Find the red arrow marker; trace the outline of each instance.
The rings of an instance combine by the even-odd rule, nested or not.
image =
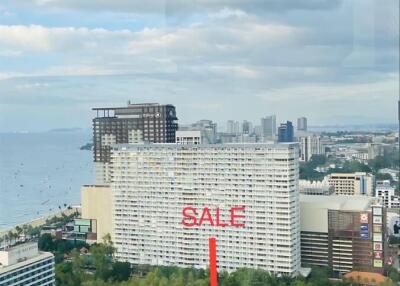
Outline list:
[[[216,240],[214,237],[210,237],[212,238],[209,238],[209,256],[210,280],[210,286],[218,286],[218,282],[217,275],[218,277],[217,270],[217,262],[216,255],[217,257],[216,250]]]

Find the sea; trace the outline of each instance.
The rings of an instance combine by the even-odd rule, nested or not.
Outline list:
[[[91,141],[92,137],[90,131],[77,130],[73,131],[65,131],[34,133],[0,133],[0,230],[30,221],[56,212],[68,206],[80,204],[80,187],[84,184],[92,184],[94,180],[92,154],[91,150],[80,150],[80,147]]]

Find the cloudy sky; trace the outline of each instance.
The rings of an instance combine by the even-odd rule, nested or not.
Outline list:
[[[158,102],[175,104],[180,122],[186,123],[205,118],[212,119],[223,125],[227,119],[248,119],[257,123],[262,116],[276,113],[280,121],[306,115],[311,125],[396,123],[396,103],[399,92],[399,57],[398,52],[399,30],[398,0],[176,0],[1,0],[0,5],[0,132],[23,130],[35,131],[63,127],[90,127],[92,115],[91,107],[125,105],[128,99],[134,102]]]

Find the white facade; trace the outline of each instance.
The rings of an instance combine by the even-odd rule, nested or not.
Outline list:
[[[191,130],[185,131],[187,130],[181,131],[177,130],[175,134],[176,134],[176,143],[179,144],[193,144],[197,145],[202,143],[202,140],[201,131],[195,131]]]
[[[52,253],[40,252],[39,253],[37,243],[28,243],[9,248],[0,252],[0,285],[17,286],[30,286],[37,285],[46,286],[55,285],[54,274],[54,257]]]
[[[202,145],[148,144],[146,145],[114,145],[112,157],[113,229],[113,239],[116,249],[116,259],[136,264],[171,265],[186,267],[206,268],[208,264],[208,238],[214,235],[217,239],[218,269],[232,271],[240,267],[260,268],[275,273],[293,275],[297,273],[300,267],[300,240],[298,178],[298,144],[224,144]],[[221,221],[228,221],[230,207],[241,206],[245,208],[244,227],[215,227],[208,223],[190,228],[182,225],[182,209],[188,206],[196,208],[200,214],[204,207],[209,207],[215,220],[216,208],[221,208]]]
[[[387,208],[400,208],[400,197],[395,195],[395,188],[391,187],[390,182],[391,181],[386,180],[385,181],[381,181],[377,182],[375,194],[376,197],[382,199],[382,204]]]
[[[316,181],[300,180],[299,183],[299,190],[300,194],[309,195],[322,195],[326,196],[331,195],[334,193],[334,188],[330,185],[329,184],[327,180],[321,181]]]
[[[324,146],[321,143],[321,139],[319,136],[315,135],[311,135],[309,136],[301,136],[299,137],[300,149],[300,160],[304,162],[308,162],[314,154],[315,155],[321,155],[325,154],[324,150]]]

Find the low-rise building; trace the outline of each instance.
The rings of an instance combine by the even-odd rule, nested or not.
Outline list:
[[[326,178],[329,184],[334,187],[335,194],[340,195],[363,195],[372,196],[373,194],[374,176],[370,174],[363,172],[358,172],[354,173],[333,173],[327,176]]]
[[[201,131],[199,130],[180,130],[176,131],[176,143],[179,144],[195,144],[195,145],[203,143],[202,138]]]
[[[331,195],[334,193],[334,189],[326,180],[322,181],[316,181],[300,180],[299,183],[299,188],[300,194],[311,195],[324,195],[326,196]]]
[[[37,243],[27,243],[15,246],[0,251],[0,285],[15,286],[31,286],[36,285],[47,286],[51,286],[55,285],[54,266],[54,258],[53,254],[39,251]]]

